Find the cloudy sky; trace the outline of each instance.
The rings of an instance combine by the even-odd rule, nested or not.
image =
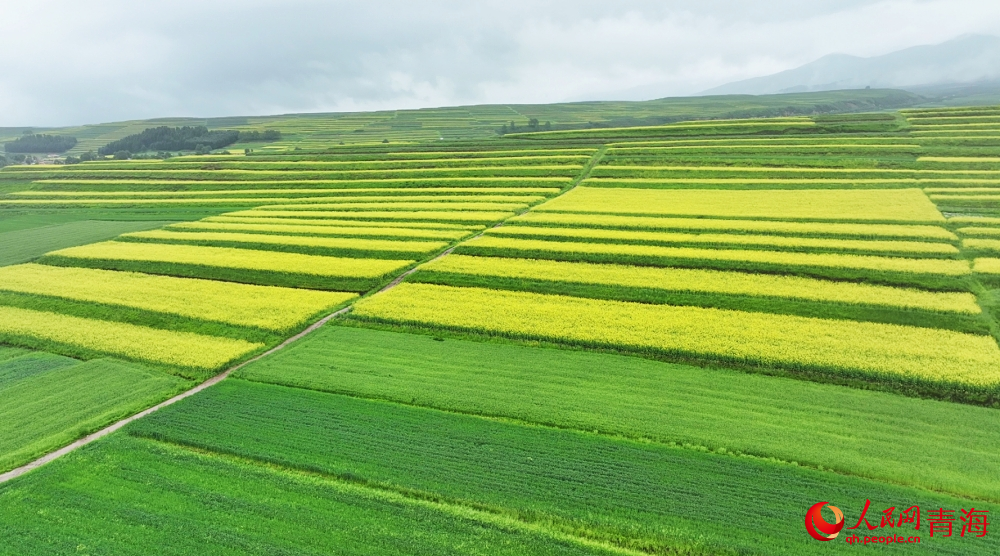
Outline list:
[[[469,2],[269,0],[77,0],[7,3],[0,17],[0,126],[57,126],[165,116],[210,116],[368,110],[487,103],[540,103],[572,100],[643,99],[692,94],[723,83],[792,68],[832,52],[871,57],[914,45],[938,43],[966,33],[1000,34],[1000,3],[993,0],[857,0],[537,1],[515,0]]]

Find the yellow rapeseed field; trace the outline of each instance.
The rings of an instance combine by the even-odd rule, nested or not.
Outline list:
[[[695,269],[641,267],[621,265],[469,256],[453,254],[420,267],[426,270],[469,275],[643,288],[667,291],[712,293],[880,306],[979,315],[982,311],[972,293],[931,292],[914,289],[831,281],[800,277]]]
[[[432,221],[470,223],[490,223],[500,221],[514,215],[514,212],[478,211],[445,211],[439,210],[417,211],[351,211],[317,210],[311,208],[307,210],[256,210],[238,211],[227,214],[232,216],[302,218],[319,219],[323,218],[336,219],[364,219],[371,220]]]
[[[971,239],[966,239],[962,241],[963,248],[971,250],[982,251],[988,251],[1000,253],[1000,239],[978,239],[975,238]]]
[[[535,208],[536,211],[582,212],[613,214],[704,216],[754,218],[873,221],[933,223],[945,222],[944,217],[920,189],[856,190],[693,190],[602,188],[578,187],[566,194]]]
[[[970,273],[968,262],[963,260],[919,259],[843,254],[819,254],[735,249],[711,249],[618,244],[605,244],[505,238],[485,236],[467,241],[463,246],[493,249],[501,253],[511,250],[517,257],[517,252],[544,253],[585,254],[619,256],[623,263],[634,257],[655,257],[698,260],[710,260],[768,264],[795,267],[822,267],[950,276],[963,276]]]
[[[303,274],[333,277],[360,278],[378,278],[413,264],[411,260],[361,259],[218,247],[107,241],[55,251],[48,254],[68,258],[172,263]]]
[[[443,230],[374,226],[338,226],[279,224],[267,224],[216,222],[184,222],[166,226],[167,230],[219,231],[224,232],[255,232],[275,234],[284,233],[323,236],[384,236],[403,237],[415,239],[432,239],[455,240],[468,236],[475,232],[463,230]]]
[[[395,289],[358,302],[353,314],[362,318],[479,331],[496,335],[533,338],[667,354],[715,358],[755,364],[866,373],[991,387],[1000,383],[1000,349],[991,337],[918,327],[725,310],[585,299],[553,295],[404,283]]]
[[[888,253],[902,253],[945,256],[957,255],[959,251],[955,246],[946,243],[903,241],[810,238],[743,234],[647,232],[578,228],[547,228],[520,226],[505,226],[486,231],[488,235],[508,237],[531,237],[546,236],[546,238],[598,242],[683,244],[726,245],[769,248],[782,248],[805,251],[811,250],[856,251]]]
[[[244,216],[233,213],[202,219],[198,223],[231,223],[254,224],[303,225],[315,226],[364,227],[378,226],[382,228],[403,229],[459,230],[476,231],[486,229],[484,225],[432,222],[417,222],[397,221],[373,223],[361,220],[343,220],[316,218],[312,219],[288,217],[280,217],[272,218],[266,217]]]
[[[965,236],[997,237],[1000,237],[1000,228],[982,227],[964,227],[957,230],[957,231]]]
[[[948,219],[948,223],[953,224],[961,224],[983,226],[1000,226],[1000,218],[996,217],[981,217],[977,216],[973,217],[965,216],[956,216]]]
[[[148,239],[182,243],[187,242],[230,242],[265,245],[281,245],[338,249],[348,249],[368,251],[385,251],[402,252],[415,255],[426,254],[442,249],[447,246],[447,242],[433,241],[410,241],[331,237],[318,237],[294,235],[282,235],[224,232],[178,232],[166,230],[151,230],[143,232],[137,232],[122,234],[122,238]]]
[[[193,333],[162,330],[122,323],[76,317],[55,313],[0,306],[0,337],[29,338],[46,342],[54,342],[118,357],[161,364],[207,370],[216,369],[236,359],[261,348],[263,344],[234,339],[201,335]]]
[[[209,197],[244,196],[253,197],[299,195],[329,196],[324,198],[324,202],[333,202],[343,199],[347,201],[428,201],[436,199],[449,200],[500,202],[531,202],[542,199],[545,194],[557,194],[559,189],[551,188],[441,188],[383,189],[301,188],[286,188],[270,189],[222,189],[200,190],[162,191],[24,191],[9,193],[13,196],[35,198],[58,198],[62,197],[83,198],[93,197],[102,198],[128,197],[141,198],[156,198]]]
[[[818,235],[926,239],[933,240],[956,241],[958,237],[943,227],[932,225],[883,224],[858,224],[827,222],[797,222],[758,220],[735,220],[702,218],[625,216],[617,215],[544,212],[533,211],[511,218],[505,225],[520,224],[567,227],[588,227],[613,229],[660,230],[702,230],[741,233],[764,233],[786,235]]]
[[[974,272],[982,274],[987,274],[1000,275],[1000,258],[976,258],[974,261]]]
[[[68,299],[131,307],[209,321],[281,331],[298,326],[319,312],[328,311],[357,297],[355,294],[268,286],[250,285],[219,281],[151,275],[141,273],[30,264],[0,267],[0,290],[59,297]]]
[[[330,203],[325,199],[320,202],[299,203],[291,204],[269,204],[260,210],[288,210],[286,209],[353,211],[420,211],[424,210],[433,211],[517,211],[525,208],[529,205],[522,203],[459,202],[443,202],[439,201],[425,202],[354,202]]]

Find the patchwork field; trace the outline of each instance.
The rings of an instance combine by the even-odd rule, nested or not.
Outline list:
[[[251,152],[5,167],[0,175],[0,474],[215,377],[217,383],[33,471],[0,476],[0,554],[92,553],[355,554],[820,554],[858,551],[843,541],[850,535],[921,535],[907,553],[986,554],[1000,551],[995,534],[975,535],[932,536],[926,522],[875,526],[886,509],[1000,509],[1000,324],[1000,135],[993,132],[1000,108],[924,108],[854,114],[787,111],[744,115],[720,101],[698,114],[651,112],[625,118],[626,105],[549,107],[504,106],[240,121],[236,129],[281,129],[281,139]],[[823,500],[841,509],[850,527],[869,500],[868,527],[843,531],[833,543],[816,542],[802,528],[805,511]],[[87,145],[145,128],[137,122],[91,129],[79,140]],[[521,128],[525,116],[553,124]],[[886,93],[861,91],[859,104]]]

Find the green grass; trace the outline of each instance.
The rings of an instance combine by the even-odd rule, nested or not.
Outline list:
[[[113,422],[153,405],[189,386],[188,381],[138,365],[109,360],[95,360],[84,363],[64,357],[43,353],[32,353],[0,362],[0,473],[14,468]]]
[[[477,554],[563,556],[602,554],[606,551],[555,538],[507,520],[471,510],[439,511],[440,505],[372,491],[310,475],[284,472],[264,466],[211,457],[120,435],[78,451],[18,481],[0,486],[0,529],[5,533],[0,555],[23,556],[78,553],[123,556],[206,554],[235,556],[289,554],[318,556],[334,553],[346,555]]]
[[[715,368],[702,368],[616,355],[447,338],[440,342],[429,336],[345,327],[324,327],[295,345],[236,372],[239,378],[429,407],[625,437],[780,459],[844,474],[1000,501],[1000,415],[995,410]]]
[[[130,426],[131,435],[290,469],[322,474],[366,486],[460,506],[477,507],[527,523],[628,548],[664,553],[702,545],[702,552],[715,554],[763,551],[772,554],[821,554],[830,550],[802,534],[800,522],[804,509],[836,492],[835,498],[852,518],[869,498],[878,506],[904,500],[929,506],[968,507],[964,500],[752,459],[726,456],[557,429],[533,427],[432,410],[241,381],[230,381]],[[974,546],[955,540],[949,549],[985,550],[982,540]]]
[[[84,220],[4,232],[0,233],[0,266],[22,263],[38,257],[50,251],[110,239],[123,233],[157,228],[169,223],[158,221],[149,222],[141,221],[98,221]]]

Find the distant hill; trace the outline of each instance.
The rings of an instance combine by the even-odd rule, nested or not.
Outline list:
[[[734,82],[702,92],[703,95],[748,94],[752,95],[872,88],[900,88],[910,90],[953,84],[969,84],[1000,80],[1000,37],[981,35],[966,35],[940,44],[913,47],[880,56],[865,58],[843,54],[832,54],[794,69],[766,76]]]

